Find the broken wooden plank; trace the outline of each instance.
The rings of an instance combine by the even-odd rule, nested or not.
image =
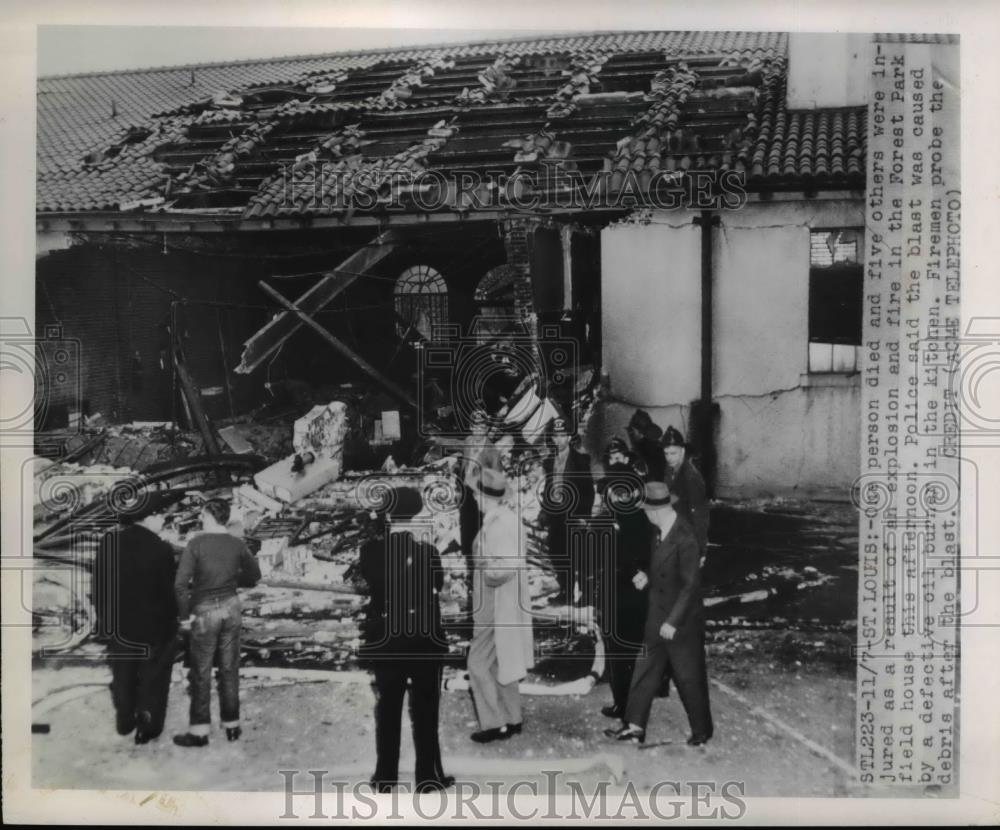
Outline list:
[[[338,294],[391,253],[400,241],[399,236],[393,231],[386,231],[351,255],[336,268],[328,272],[313,286],[295,301],[294,306],[308,314],[313,314],[329,304]],[[302,324],[302,319],[295,313],[284,311],[277,315],[245,343],[240,365],[235,368],[236,373],[249,374],[276,351]]]
[[[310,317],[308,313],[289,300],[262,281],[258,284],[268,295],[284,306],[304,323],[315,331],[338,352],[360,368],[394,397],[415,409],[419,407],[414,397],[386,377],[373,366]]]
[[[240,425],[230,425],[218,430],[219,435],[222,439],[233,452],[239,454],[253,453],[253,448],[247,441],[240,431]]]
[[[207,416],[204,411],[200,393],[187,368],[181,355],[175,349],[175,368],[182,387],[182,391],[194,423],[202,437],[208,455],[213,456],[220,455],[221,451]]]

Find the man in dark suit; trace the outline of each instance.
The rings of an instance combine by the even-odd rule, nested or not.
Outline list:
[[[648,413],[638,408],[634,413],[627,426],[626,431],[632,446],[635,457],[640,463],[647,481],[660,481],[664,480],[666,465],[663,448],[660,443],[663,433],[659,426],[654,423]]]
[[[438,595],[443,586],[443,572],[438,552],[431,544],[417,539],[405,526],[424,507],[418,490],[399,488],[390,509],[372,511],[373,535],[360,549],[360,567],[370,591],[360,656],[372,665],[374,678],[377,763],[371,784],[380,793],[390,792],[398,778],[403,699],[409,682],[409,710],[416,756],[415,783],[417,792],[445,789],[454,783],[454,778],[443,773],[438,733],[439,704],[443,658],[448,649],[442,625]]]
[[[687,742],[693,746],[704,744],[712,737],[713,728],[709,701],[704,642],[704,615],[702,602],[698,543],[689,525],[678,516],[672,505],[669,488],[661,482],[646,483],[643,509],[659,534],[652,553],[648,578],[649,604],[644,634],[644,651],[636,661],[623,723],[619,729],[606,730],[606,734],[618,740],[644,743],[649,713],[665,671],[669,668],[690,723],[691,734]]]
[[[135,731],[135,744],[144,744],[160,735],[164,725],[172,669],[177,647],[177,609],[174,592],[175,556],[173,548],[158,535],[165,523],[162,515],[152,514],[138,521],[122,516],[122,526],[102,537],[96,556],[93,580],[93,598],[98,624],[98,637],[105,640],[112,674],[111,692],[116,714],[116,729],[121,736]]]
[[[702,565],[707,552],[709,519],[708,502],[704,480],[687,456],[687,446],[681,433],[669,425],[663,436],[662,442],[666,465],[665,481],[670,489],[674,502],[674,509],[692,527],[699,546]]]
[[[601,597],[611,606],[601,608],[602,629],[605,636],[605,650],[613,702],[601,710],[605,716],[621,719],[624,715],[636,657],[642,645],[647,609],[647,598],[644,590],[649,564],[651,526],[640,506],[642,497],[643,478],[632,461],[624,441],[617,437],[608,444],[604,476],[597,484],[606,511],[614,520],[614,545],[611,562],[599,572],[607,582]]]
[[[549,556],[566,601],[587,604],[591,601],[593,592],[592,578],[593,570],[584,560],[586,528],[593,511],[595,495],[590,456],[581,450],[579,437],[571,432],[567,420],[561,417],[553,420],[550,430],[552,451],[544,463],[546,478],[541,501],[541,507],[547,521],[549,533]]]

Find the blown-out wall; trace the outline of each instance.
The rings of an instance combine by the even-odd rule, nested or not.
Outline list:
[[[809,373],[808,355],[810,230],[864,226],[861,199],[816,199],[752,203],[738,210],[721,212],[721,225],[714,230],[713,397],[719,406],[717,494],[724,497],[782,495],[846,498],[858,472],[860,431],[859,378],[856,373]],[[595,420],[589,437],[594,448],[620,433],[635,407],[647,409],[657,423],[690,432],[690,403],[699,396],[701,301],[700,229],[692,223],[693,211],[656,213],[648,224],[623,224],[606,228],[602,237],[602,299],[603,364],[610,380],[611,400]]]

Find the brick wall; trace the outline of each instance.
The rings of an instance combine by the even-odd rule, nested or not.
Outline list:
[[[74,394],[60,393],[50,400],[48,428],[59,426],[67,410],[80,409],[91,414],[99,412],[111,421],[170,420],[177,414],[173,395],[169,327],[176,320],[190,370],[199,388],[221,387],[221,393],[204,397],[207,413],[214,418],[230,416],[230,398],[235,412],[246,411],[260,398],[261,378],[232,375],[243,340],[268,318],[263,299],[256,288],[256,275],[246,261],[140,249],[87,244],[50,254],[38,260],[36,271],[36,332],[54,323],[61,324],[63,336],[79,343],[78,384],[69,384],[66,388],[79,388],[79,402]]]
[[[507,264],[517,271],[519,278],[514,286],[515,308],[517,315],[523,320],[528,320],[534,315],[534,295],[532,287],[531,262],[532,258],[532,244],[534,233],[539,224],[536,218],[517,218],[506,220],[504,227],[504,244],[507,256]]]

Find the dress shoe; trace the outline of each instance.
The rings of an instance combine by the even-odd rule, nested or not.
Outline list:
[[[225,731],[227,740],[230,742],[233,742],[239,740],[242,734],[241,727],[237,726],[238,727],[227,727]]]
[[[687,744],[690,746],[700,746],[705,744],[710,739],[711,735],[691,735],[687,740]]]
[[[606,717],[618,719],[622,719],[624,715],[624,709],[621,707],[615,704],[602,707],[601,712]]]
[[[503,740],[510,737],[510,731],[507,726],[482,730],[474,733],[470,736],[473,741],[479,743],[488,743],[497,740]]]
[[[137,745],[143,745],[158,737],[160,733],[148,732],[142,731],[137,729],[134,736],[134,743]]]
[[[508,737],[522,733],[523,723],[518,723],[516,724],[508,724],[506,725]]]
[[[188,748],[195,747],[204,747],[208,745],[210,738],[206,735],[197,735],[190,733],[186,733],[181,735],[175,735],[173,741],[175,745]]]
[[[605,735],[618,741],[627,741],[636,744],[643,744],[645,740],[645,731],[631,725],[627,724],[619,728],[609,728],[604,730]]]
[[[455,779],[453,776],[445,775],[440,777],[431,779],[425,779],[417,784],[416,789],[416,793],[424,793],[438,791],[446,789],[454,785]]]

